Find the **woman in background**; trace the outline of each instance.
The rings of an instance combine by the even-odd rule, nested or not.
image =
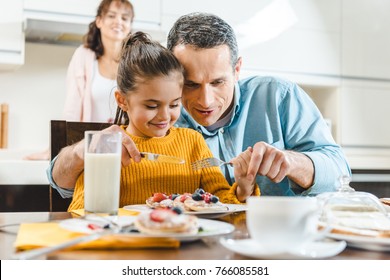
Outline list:
[[[122,42],[131,31],[134,14],[134,9],[132,4],[127,0],[102,0],[97,10],[97,14],[95,20],[89,24],[89,31],[84,37],[84,44],[78,47],[73,55],[68,68],[66,82],[67,87],[65,104],[63,114],[63,119],[70,121],[95,122],[112,122],[115,116],[116,106],[114,94],[115,89],[119,55],[122,47]],[[50,158],[50,148],[44,151],[26,156],[25,159],[32,160],[46,160]]]

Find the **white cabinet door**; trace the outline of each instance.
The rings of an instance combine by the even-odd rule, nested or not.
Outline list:
[[[243,58],[243,70],[250,71],[273,71],[302,73],[329,76],[340,76],[340,22],[341,8],[339,0],[243,0],[239,1],[229,0],[203,0],[193,1],[163,0],[163,28],[169,30],[176,19],[181,15],[191,12],[199,11],[213,13],[221,17],[229,23],[236,31],[240,52]]]
[[[347,83],[341,87],[341,143],[343,146],[358,147],[381,147],[390,148],[390,127],[388,123],[390,119],[390,83],[378,83],[359,81]]]
[[[28,25],[27,28],[27,35],[34,37],[36,33],[64,33],[80,35],[84,35],[88,29],[88,24],[94,20],[99,5],[101,0],[36,0],[24,0],[24,10]],[[133,24],[133,31],[141,30],[147,32],[155,39],[160,41],[165,39],[166,35],[161,29],[161,0],[134,0],[130,2],[134,5],[135,16]]]
[[[386,0],[342,0],[342,15],[343,19],[342,30],[342,76],[348,76],[390,80],[390,29],[390,1]]]
[[[14,69],[18,67],[24,63],[24,42],[23,19],[23,4],[22,0],[16,0],[8,2],[7,7],[3,7],[0,11],[0,70],[9,70]]]
[[[24,8],[27,13],[34,14],[39,14],[40,19],[47,17],[47,19],[54,19],[63,18],[64,21],[73,20],[84,22],[85,21],[89,23],[96,15],[97,9],[101,1],[102,0],[28,0],[24,0]],[[135,20],[136,22],[160,24],[161,4],[160,5],[161,0],[130,0],[134,7],[135,13]]]
[[[246,42],[240,47],[244,62],[244,67],[249,69],[301,73],[312,75],[333,76],[340,76],[340,6],[338,0],[323,1],[319,0],[301,0],[299,1],[272,1],[261,10],[253,11],[252,17],[259,22],[245,35],[247,39],[242,36],[244,29],[237,33],[241,43]]]
[[[24,9],[27,11],[40,11],[47,14],[78,15],[95,16],[98,5],[102,1],[98,0],[53,0],[24,0]]]

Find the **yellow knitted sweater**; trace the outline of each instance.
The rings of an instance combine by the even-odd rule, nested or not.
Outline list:
[[[168,194],[175,193],[181,194],[186,192],[193,193],[197,188],[201,187],[206,191],[218,196],[221,202],[228,203],[240,203],[235,194],[237,186],[235,182],[231,188],[226,180],[219,167],[205,168],[194,171],[191,167],[191,163],[197,160],[213,156],[201,134],[191,129],[172,127],[166,137],[157,138],[145,138],[128,135],[133,139],[140,152],[149,152],[179,157],[185,159],[185,164],[178,164],[160,163],[152,161],[143,160],[139,163],[132,162],[128,167],[122,167],[121,172],[120,207],[133,204],[144,204],[147,198],[156,192],[160,192]],[[76,183],[72,202],[69,207],[68,211],[84,208],[84,174],[82,173],[79,177]],[[260,195],[259,188],[256,187],[253,195]],[[124,133],[128,134],[125,130]]]

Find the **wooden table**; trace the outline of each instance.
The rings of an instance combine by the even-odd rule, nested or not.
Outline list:
[[[143,249],[121,250],[94,250],[62,251],[56,252],[42,258],[45,259],[70,259],[74,260],[78,259],[97,260],[124,260],[128,259],[145,260],[157,259],[164,260],[204,260],[202,259],[216,260],[249,259],[224,248],[215,237],[207,241],[195,241],[182,243],[179,249]],[[26,213],[18,212],[16,213],[0,213],[0,244],[0,259],[4,260],[11,259],[14,252],[13,244],[15,240],[18,229],[18,225],[21,223],[42,222],[66,219],[71,217],[70,213],[64,212],[28,212]],[[342,253],[330,259],[363,260],[390,260],[390,252],[385,252],[371,251],[349,248],[347,247]],[[233,235],[243,235],[247,234],[244,213],[236,213],[221,219],[232,222],[235,225],[236,229]],[[11,225],[6,227],[3,225]]]

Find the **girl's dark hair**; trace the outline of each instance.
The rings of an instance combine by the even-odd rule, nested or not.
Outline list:
[[[130,92],[135,91],[140,83],[144,83],[157,77],[168,76],[175,72],[180,74],[182,78],[180,82],[182,85],[184,81],[184,71],[182,66],[173,53],[164,47],[157,41],[152,41],[146,33],[140,32],[136,32],[136,33],[127,37],[124,41],[120,57],[117,78],[117,84],[119,92],[125,95]],[[118,107],[114,123],[119,125],[124,124],[128,124],[129,120],[127,114]]]
[[[85,47],[90,49],[95,52],[97,60],[104,54],[104,47],[101,38],[101,34],[100,29],[96,25],[96,17],[104,17],[108,11],[109,8],[112,2],[118,2],[118,4],[125,5],[130,9],[131,13],[131,21],[133,21],[134,15],[134,9],[132,4],[127,0],[102,0],[97,10],[97,13],[94,21],[89,24],[89,29],[87,34],[83,37],[84,45]]]

